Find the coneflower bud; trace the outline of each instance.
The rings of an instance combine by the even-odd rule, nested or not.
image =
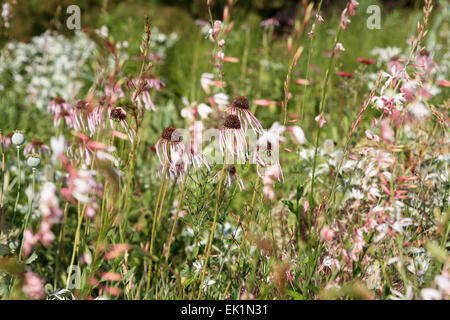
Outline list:
[[[85,109],[87,106],[87,101],[83,100],[81,100],[77,102],[76,107],[78,109]]]
[[[126,112],[121,108],[113,108],[110,113],[110,117],[117,120],[122,121],[126,119]]]
[[[224,125],[226,128],[235,129],[240,129],[241,127],[241,123],[238,116],[234,115],[229,115],[225,118]]]
[[[20,131],[15,131],[13,135],[12,136],[11,140],[14,145],[18,146],[22,145],[25,141],[25,137],[23,133]]]
[[[57,96],[54,100],[55,103],[57,104],[61,104],[65,103],[65,99],[60,96]]]
[[[231,176],[235,176],[237,171],[235,166],[233,165],[229,165],[228,167],[228,171]]]
[[[249,104],[248,99],[244,96],[237,96],[239,97],[235,97],[232,103],[232,106],[238,108],[248,110],[249,108]]]
[[[181,135],[179,133],[175,127],[171,126],[165,128],[162,133],[161,138],[169,141],[176,142],[180,142],[182,139]]]

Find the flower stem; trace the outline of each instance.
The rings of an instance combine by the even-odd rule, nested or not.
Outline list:
[[[145,299],[149,298],[148,297],[148,293],[150,288],[151,277],[151,273],[153,262],[152,256],[153,252],[153,248],[155,236],[155,232],[158,215],[158,208],[160,204],[161,197],[166,180],[166,176],[168,168],[169,163],[167,161],[166,163],[163,170],[162,176],[162,180],[161,184],[155,207],[153,221],[151,238],[150,245],[150,250],[149,254],[150,258],[148,270],[147,282],[146,289]]]
[[[170,255],[170,251],[172,243],[172,240],[176,224],[178,219],[179,213],[181,208],[184,195],[185,188],[188,174],[186,173],[184,176],[182,186],[178,203],[177,208],[176,214],[174,220],[169,239],[168,247],[165,261],[167,265],[168,261]]]
[[[18,174],[18,187],[17,192],[14,209],[13,217],[12,222],[12,226],[14,223],[14,222],[16,214],[19,198],[20,193],[21,189],[21,171],[20,152],[20,146],[17,146],[16,148],[17,152],[17,156]]]
[[[240,261],[242,254],[243,247],[246,241],[248,233],[250,226],[250,221],[247,222],[247,227],[244,232],[244,235],[239,247],[239,251],[237,260],[236,265],[237,269],[235,270],[239,270],[240,265]],[[259,176],[257,176],[256,179],[254,189],[250,206],[250,210],[249,212],[250,216],[252,215],[256,198],[257,193],[260,181]],[[237,271],[232,273],[232,276],[228,283],[223,295],[222,298],[224,300],[231,284],[233,279],[234,279]]]
[[[207,248],[205,261],[202,273],[201,281],[200,282],[200,286],[197,299],[201,298],[203,284],[205,277],[207,267],[210,254],[215,231],[220,202],[221,198],[223,183],[225,177],[226,165],[226,157],[225,157],[220,177],[217,198],[215,207],[213,223],[211,227],[209,241]]]
[[[33,199],[35,191],[36,170],[34,167],[32,170],[32,193],[29,199],[28,209],[27,214],[26,216],[23,230],[24,234],[27,229],[29,221],[31,215]],[[19,254],[19,261],[23,260],[22,259],[22,254],[24,242],[24,235],[23,235],[20,249]]]

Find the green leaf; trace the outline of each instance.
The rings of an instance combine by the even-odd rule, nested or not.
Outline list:
[[[295,300],[304,300],[304,297],[299,293],[292,290],[287,290],[287,294]]]
[[[283,204],[287,205],[289,209],[292,213],[297,214],[297,210],[294,209],[294,205],[291,201],[287,200],[281,200]]]
[[[26,259],[25,264],[30,264],[36,260],[38,256],[34,250],[33,253]]]

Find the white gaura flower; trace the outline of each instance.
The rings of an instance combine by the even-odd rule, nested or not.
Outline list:
[[[65,140],[63,135],[62,135],[58,137],[52,137],[50,140],[51,150],[53,151],[51,160],[54,165],[58,162],[58,156],[63,155],[66,149],[66,145]]]
[[[284,143],[287,139],[281,135],[285,132],[286,128],[285,126],[281,125],[277,122],[274,122],[269,130],[264,132],[259,138],[258,141],[258,145],[265,146],[269,144],[273,145],[277,145],[280,143]]]
[[[203,103],[202,103],[198,105],[197,110],[198,114],[199,114],[201,119],[205,119],[208,118],[209,114],[213,112],[212,108],[207,105]]]
[[[203,260],[198,260],[193,263],[194,271],[194,273],[197,274],[203,269]]]
[[[334,141],[331,139],[326,139],[324,142],[323,147],[323,151],[327,154],[331,155],[334,151]]]
[[[430,113],[426,106],[423,102],[417,101],[412,103],[411,104],[409,107],[409,111],[415,116],[417,120],[422,121],[427,117],[431,116],[430,115]]]
[[[214,102],[218,105],[219,109],[222,109],[229,105],[230,101],[230,96],[224,93],[218,93],[213,96]]]
[[[450,280],[449,278],[442,275],[438,275],[435,277],[435,281],[440,291],[444,293],[445,295],[450,296]]]
[[[287,128],[290,134],[290,137],[293,143],[296,144],[301,145],[306,143],[306,140],[305,135],[302,129],[298,126],[292,126]]]
[[[195,119],[198,114],[202,120],[208,118],[209,114],[213,111],[211,107],[204,103],[201,103],[197,105],[197,102],[194,102],[190,103],[186,97],[182,97],[182,102],[184,106],[186,107],[181,110],[181,116],[186,119],[189,120],[193,120]]]
[[[211,92],[210,87],[214,85],[214,74],[210,73],[204,73],[201,75],[200,82],[202,87],[204,91],[208,94]]]
[[[382,48],[376,47],[371,51],[371,55],[378,55],[377,64],[379,67],[383,63],[389,62],[393,57],[397,56],[401,53],[401,49],[397,47],[390,47]]]
[[[394,289],[391,289],[391,293],[392,293],[389,297],[390,300],[412,300],[413,298],[413,290],[412,286],[407,286],[406,293],[404,294]]]
[[[214,280],[212,280],[210,276],[207,276],[203,283],[202,287],[205,292],[208,290],[208,286],[214,285],[217,282]]]
[[[432,288],[425,288],[421,290],[421,293],[422,299],[427,300],[441,300],[442,298],[442,294],[438,291]]]
[[[103,25],[100,29],[96,29],[95,32],[98,35],[103,38],[107,38],[109,33],[109,30],[107,26],[105,25]]]

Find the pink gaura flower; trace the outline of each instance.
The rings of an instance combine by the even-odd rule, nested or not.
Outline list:
[[[335,234],[334,231],[327,226],[325,226],[321,229],[320,234],[320,236],[323,241],[329,242],[333,240]]]
[[[347,78],[351,78],[355,77],[355,74],[353,73],[341,71],[338,73],[340,77]]]
[[[336,43],[334,50],[335,55],[338,56],[339,56],[340,52],[346,51],[345,50],[345,49],[342,44],[343,43],[337,42],[339,43]]]
[[[341,15],[340,26],[340,28],[344,30],[348,29],[348,23],[352,22],[349,20],[347,12],[349,10],[346,8],[342,11]]]
[[[37,300],[42,299],[46,296],[44,288],[45,280],[39,277],[34,273],[30,271],[28,271],[27,273],[26,271],[24,282],[22,286],[22,290],[26,297],[30,299],[34,299]]]
[[[371,59],[367,59],[359,57],[358,56],[357,61],[363,64],[370,65],[374,64],[375,62],[375,60]]]
[[[325,123],[327,122],[325,118],[322,114],[319,114],[319,115],[315,117],[315,121],[318,122],[320,128],[322,128]]]
[[[395,133],[391,127],[389,119],[385,118],[380,121],[381,137],[382,140],[386,143],[393,143],[395,140]]]
[[[359,3],[355,0],[350,0],[348,4],[349,12],[351,16],[353,16],[357,13],[355,11],[356,9],[359,5]]]

